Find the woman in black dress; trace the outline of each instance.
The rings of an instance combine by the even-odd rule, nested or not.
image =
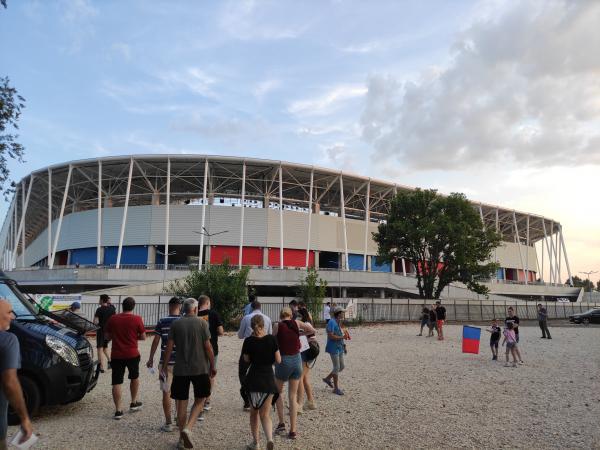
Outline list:
[[[250,425],[253,438],[253,442],[247,446],[247,450],[254,450],[259,448],[259,416],[267,441],[267,449],[272,450],[274,446],[272,435],[272,424],[270,412],[274,396],[278,395],[278,390],[274,378],[273,363],[281,363],[281,357],[276,338],[266,333],[264,329],[264,318],[258,314],[251,318],[252,335],[244,340],[242,351],[244,360],[250,365],[245,381],[245,388],[252,407],[250,417]]]

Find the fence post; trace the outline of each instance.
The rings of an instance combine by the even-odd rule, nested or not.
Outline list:
[[[161,295],[159,295],[158,298],[158,304],[157,309],[156,320],[155,324],[157,324],[160,318],[160,311],[161,299]]]
[[[121,297],[123,296],[119,295],[118,302],[118,308],[117,312],[120,313],[121,311]]]
[[[467,318],[469,322],[470,320],[470,299],[467,299]]]
[[[481,318],[482,322],[484,320],[483,313],[483,300],[480,300],[480,306]]]
[[[410,298],[407,299],[408,317],[408,321],[412,320],[411,319],[410,306]]]
[[[390,319],[389,319],[390,321],[393,320],[392,307],[392,299],[390,296],[390,302],[389,315]]]
[[[372,296],[371,301],[371,321],[374,322],[375,320],[374,315],[374,300]]]
[[[455,322],[457,320],[456,305],[456,299],[453,300],[454,306],[454,318]]]

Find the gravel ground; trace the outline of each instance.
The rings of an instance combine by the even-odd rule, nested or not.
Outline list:
[[[521,350],[526,364],[517,368],[505,368],[502,363],[490,361],[487,332],[483,337],[480,355],[461,354],[461,326],[447,325],[445,342],[416,336],[416,325],[394,324],[355,328],[348,346],[347,367],[341,376],[341,386],[347,394],[342,397],[334,396],[320,379],[331,369],[328,355],[320,356],[312,375],[318,410],[305,412],[299,419],[297,441],[275,438],[276,448],[296,449],[365,448],[545,448],[600,448],[598,421],[600,417],[600,328],[578,326],[552,327],[553,341],[539,339],[539,328],[526,326],[521,328]],[[177,433],[161,433],[162,415],[158,382],[143,369],[141,399],[145,403],[142,412],[126,413],[124,420],[114,422],[109,375],[102,376],[97,387],[80,402],[65,406],[44,408],[34,420],[35,430],[41,437],[40,448],[59,449],[174,449]],[[220,340],[219,374],[212,403],[214,408],[193,430],[195,448],[243,449],[250,440],[248,413],[243,412],[238,392],[237,361],[242,342],[230,334]],[[146,361],[151,346],[149,339],[142,344],[142,361]],[[325,339],[321,330],[320,340],[323,344]],[[9,436],[16,430],[11,426]]]

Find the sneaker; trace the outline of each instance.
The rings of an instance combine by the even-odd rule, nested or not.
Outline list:
[[[175,428],[173,424],[171,423],[167,423],[162,426],[161,426],[160,430],[163,432],[173,432]]]
[[[332,382],[330,382],[332,381],[326,378],[323,378],[322,381],[327,384],[330,388],[333,388],[334,387]]]
[[[246,450],[260,450],[260,449],[259,445],[255,442],[252,442],[246,446]]]
[[[176,446],[176,449],[179,450],[185,449],[185,445],[182,438],[180,438]]]
[[[518,363],[519,365],[523,365],[524,363],[521,359]]]
[[[334,394],[342,396],[343,394],[344,396],[344,392],[342,390],[338,388],[333,391]]]
[[[516,368],[517,367],[518,367],[516,362],[515,361],[512,365],[512,367]]]
[[[143,403],[139,401],[135,401],[137,402],[130,403],[130,411],[134,412],[140,410],[142,407]]]
[[[287,434],[287,438],[291,440],[293,440],[297,439],[297,433],[295,432],[291,432],[291,431]]]
[[[548,339],[552,339],[549,335],[547,338]]]
[[[212,409],[212,405],[211,407],[210,402],[206,402],[204,405],[203,410],[206,411],[210,411]]]
[[[281,435],[286,433],[286,427],[284,423],[279,423],[281,424],[278,424],[274,431],[275,434]]]
[[[251,410],[249,409],[251,409],[250,404],[246,404],[248,403],[244,404],[243,409],[243,410],[247,412]]]
[[[510,365],[507,361],[504,365],[504,367],[510,367]]]
[[[191,440],[191,433],[189,429],[185,428],[180,432],[180,437],[184,444],[184,448],[193,448],[193,444]]]
[[[272,441],[268,441],[267,444],[267,450],[274,450],[274,442]]]
[[[123,417],[124,416],[123,411],[116,411],[114,415],[114,419],[117,420],[121,420]]]
[[[316,406],[314,402],[315,401],[308,401],[306,404],[307,409],[310,410],[316,410]]]
[[[205,420],[204,413],[200,413],[202,414],[199,414],[197,421],[203,421]]]

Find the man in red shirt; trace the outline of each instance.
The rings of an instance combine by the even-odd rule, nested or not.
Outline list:
[[[130,381],[130,388],[131,396],[130,411],[138,411],[142,406],[142,402],[137,400],[139,385],[139,371],[140,353],[138,347],[138,340],[145,340],[145,328],[141,317],[132,313],[135,306],[135,300],[131,297],[127,297],[122,304],[122,313],[111,316],[106,325],[105,334],[108,339],[112,340],[112,394],[116,409],[114,420],[120,420],[123,416],[123,411],[121,403],[121,386],[124,380],[125,367],[127,368]]]

